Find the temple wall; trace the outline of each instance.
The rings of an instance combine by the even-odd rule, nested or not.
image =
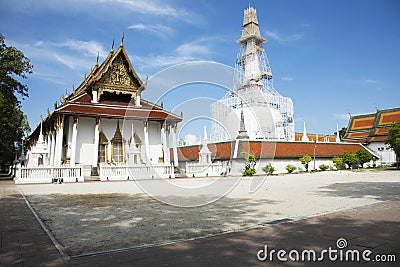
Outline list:
[[[305,171],[305,166],[300,163],[299,159],[276,159],[272,160],[264,159],[257,161],[256,168],[256,174],[264,174],[261,168],[265,166],[270,162],[275,169],[274,174],[283,173],[287,173],[286,166],[289,164],[296,166],[297,168],[296,172],[301,171]],[[245,165],[245,159],[233,159],[232,162],[230,175],[240,175]],[[330,166],[334,168],[333,164],[332,159],[322,159],[316,158],[315,168],[319,171],[319,166],[323,164]],[[313,170],[314,164],[313,159],[309,164],[309,171]]]
[[[95,122],[95,118],[84,117],[80,117],[78,123],[77,134],[76,157],[76,162],[80,164],[87,165],[91,165],[93,160],[94,146],[94,138]]]
[[[394,151],[383,142],[375,142],[368,144],[366,147],[372,150],[375,154],[379,156],[379,160],[377,161],[377,165],[390,165],[395,163],[396,161],[396,156]]]

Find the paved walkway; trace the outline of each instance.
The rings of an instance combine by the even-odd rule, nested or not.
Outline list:
[[[357,249],[361,251],[368,249],[372,251],[371,260],[377,254],[395,254],[398,263],[361,262],[363,266],[398,266],[400,259],[400,201],[386,201],[350,210],[338,212],[294,222],[273,225],[251,230],[207,238],[133,251],[126,251],[117,253],[67,259],[62,257],[34,217],[16,187],[12,181],[0,181],[0,266],[257,266],[309,266],[311,262],[279,262],[275,254],[273,262],[261,262],[257,260],[256,253],[267,245],[269,251],[283,249],[287,251],[294,249],[301,251],[305,249],[313,249],[319,252],[330,247],[337,249],[336,242],[340,237],[347,240],[347,249]],[[340,265],[360,265],[361,263],[338,262],[334,263],[327,260],[323,263],[318,263],[319,266]]]

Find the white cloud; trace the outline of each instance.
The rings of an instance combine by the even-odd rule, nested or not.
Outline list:
[[[54,46],[59,47],[66,47],[73,50],[80,52],[82,52],[86,56],[91,56],[95,57],[99,53],[101,57],[106,57],[107,53],[101,44],[95,41],[91,41],[73,40],[68,40],[68,41],[61,43],[53,43]]]
[[[98,2],[115,4],[116,5],[120,5],[127,8],[136,13],[155,15],[160,15],[176,17],[179,15],[179,11],[176,8],[166,5],[162,1],[147,0],[96,0],[91,2],[97,3]]]
[[[197,59],[191,56],[169,55],[156,55],[150,54],[146,56],[134,56],[132,57],[134,62],[137,62],[136,67],[137,65],[139,69],[145,69],[159,67],[164,67],[182,63],[196,60]]]
[[[54,56],[57,61],[68,67],[73,70],[80,70],[85,69],[89,66],[93,64],[90,63],[93,61],[86,60],[76,56],[71,56],[64,54],[62,54],[54,53]]]
[[[276,41],[284,43],[285,42],[289,42],[296,41],[302,39],[304,35],[303,33],[299,33],[287,35],[285,35],[275,31],[268,31],[267,30],[266,35],[272,39],[276,40]]]
[[[209,44],[203,44],[210,38],[201,38],[195,40],[191,42],[187,42],[180,45],[174,50],[163,55],[158,55],[150,54],[146,56],[133,56],[132,58],[137,62],[136,66],[141,69],[145,69],[159,67],[165,67],[187,62],[198,60],[203,60],[208,57],[212,54]]]
[[[185,43],[179,46],[178,46],[176,50],[179,55],[183,56],[202,55],[207,55],[211,53],[210,48],[206,45],[202,44],[198,44],[194,42],[190,42],[192,43]]]
[[[171,35],[169,34],[173,33],[173,29],[167,26],[159,24],[144,24],[138,23],[140,24],[134,24],[129,26],[128,28],[134,30],[145,32],[148,32],[155,35],[162,36]]]
[[[284,76],[280,78],[282,79],[280,80],[287,81],[291,81],[294,79],[292,77]]]
[[[188,134],[186,135],[185,135],[184,139],[187,145],[194,145],[199,143],[198,140],[197,136],[192,134]]]
[[[375,84],[379,81],[371,79],[367,79],[366,81],[365,79],[365,83],[370,84]]]

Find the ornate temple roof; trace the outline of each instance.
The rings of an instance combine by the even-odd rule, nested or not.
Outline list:
[[[122,39],[121,43],[118,49],[114,52],[113,47],[105,60],[99,65],[99,57],[97,57],[96,63],[87,77],[85,73],[82,83],[75,89],[73,85],[71,94],[67,96],[62,95],[60,103],[55,102],[53,113],[48,109],[47,116],[43,121],[43,132],[46,133],[55,129],[58,124],[62,123],[62,116],[66,115],[101,118],[134,119],[154,121],[165,121],[168,123],[174,123],[182,121],[182,117],[167,111],[160,106],[145,100],[141,99],[141,92],[146,89],[147,80],[143,83],[134,69],[124,48]],[[28,138],[28,145],[38,139],[39,133],[39,124]]]
[[[379,110],[375,113],[352,116],[350,118],[348,126],[347,131],[343,139],[344,141],[348,142],[367,143],[381,141],[385,141],[389,130],[396,121],[400,121],[400,108],[393,108],[391,109]]]

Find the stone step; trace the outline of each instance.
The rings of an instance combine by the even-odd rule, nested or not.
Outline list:
[[[98,176],[85,176],[84,179],[85,183],[87,181],[100,181],[100,177]]]

